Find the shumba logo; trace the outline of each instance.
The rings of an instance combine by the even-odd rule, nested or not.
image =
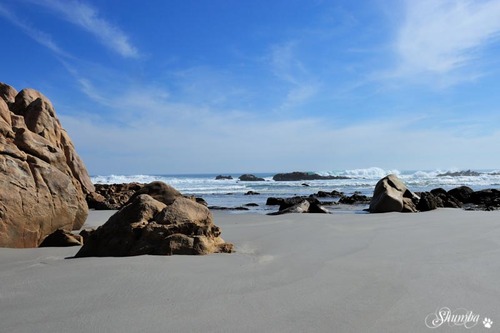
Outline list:
[[[461,326],[467,329],[473,328],[479,323],[480,319],[480,315],[468,310],[461,308],[457,309],[454,311],[447,307],[443,307],[438,309],[433,313],[428,314],[425,319],[425,323],[427,327],[432,329],[447,325],[451,327],[456,326]],[[492,323],[490,319],[486,318],[483,321],[484,326],[487,328],[491,328]]]

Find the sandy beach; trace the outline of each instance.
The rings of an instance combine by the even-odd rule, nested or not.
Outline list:
[[[0,332],[429,332],[424,319],[444,307],[454,310],[462,308],[481,316],[472,331],[486,330],[482,323],[484,316],[492,319],[494,328],[500,324],[500,288],[497,283],[500,272],[500,212],[472,212],[455,209],[440,209],[432,212],[409,214],[396,213],[378,214],[292,214],[272,217],[263,215],[214,213],[215,223],[222,228],[224,239],[235,244],[237,253],[202,256],[146,256],[119,258],[88,258],[70,259],[79,248],[0,249]],[[103,223],[112,211],[92,211],[85,226],[95,226]],[[455,332],[465,329],[444,323],[434,331]]]

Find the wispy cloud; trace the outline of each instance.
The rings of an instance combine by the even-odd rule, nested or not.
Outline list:
[[[291,108],[308,100],[317,94],[319,89],[319,84],[312,76],[296,54],[297,42],[286,42],[277,44],[272,47],[269,58],[271,69],[275,76],[289,85],[289,89],[279,109],[286,109]]]
[[[62,14],[64,19],[72,23],[89,32],[93,35],[106,47],[126,58],[138,58],[140,55],[136,47],[129,41],[129,37],[118,27],[109,22],[101,15],[97,9],[86,3],[74,0],[40,0],[32,3],[43,6],[57,13]]]
[[[406,12],[395,43],[395,50],[400,62],[397,74],[402,76],[423,73],[431,73],[439,75],[445,75],[471,64],[487,46],[499,40],[500,34],[500,2],[495,0],[483,1],[457,0],[421,0],[417,1],[406,0]]]
[[[256,171],[274,170],[287,171],[317,169],[329,170],[356,166],[363,167],[367,162],[385,168],[414,169],[457,167],[487,167],[489,152],[495,151],[495,144],[500,137],[500,132],[496,131],[482,137],[464,137],[459,128],[414,128],[412,122],[399,117],[360,122],[349,126],[334,128],[321,118],[297,119],[282,119],[271,122],[261,119],[240,119],[223,116],[213,109],[202,109],[189,104],[177,105],[159,103],[148,107],[148,112],[134,115],[136,119],[133,126],[118,126],[113,122],[107,122],[88,115],[63,116],[61,120],[73,139],[92,173],[131,173],[199,172],[201,167],[205,172]],[[468,151],[473,164],[464,165],[461,157],[464,151]],[[176,117],[173,123],[166,114],[173,112],[182,113],[190,117]],[[127,113],[135,106],[123,104],[120,112]],[[141,98],[149,99],[155,96],[145,94]],[[394,137],[405,138],[395,141]]]
[[[72,57],[60,47],[53,39],[51,35],[35,28],[26,22],[20,17],[16,15],[16,14],[0,4],[0,15],[6,19],[12,24],[16,26],[22,30],[25,34],[38,43],[54,52],[56,55],[65,57],[66,58]]]

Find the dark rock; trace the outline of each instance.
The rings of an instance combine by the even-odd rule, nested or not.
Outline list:
[[[320,205],[320,201],[317,199],[313,197],[295,196],[297,197],[286,198],[280,203],[280,207],[279,210],[283,210],[296,205],[300,203],[305,200],[314,205]]]
[[[332,192],[320,191],[319,190],[317,194],[315,194],[315,196],[323,198],[328,197],[333,197],[331,198],[339,197],[339,198],[344,196],[344,194],[345,193],[334,190]]]
[[[252,191],[249,191],[244,194],[245,195],[260,195],[260,193]]]
[[[247,203],[249,204],[245,204],[244,206],[249,207],[256,207],[260,206],[256,203]]]
[[[453,196],[449,195],[447,191],[441,188],[437,188],[428,192],[424,192],[420,193],[420,199],[417,205],[417,209],[420,211],[425,211],[432,210],[438,208],[461,208],[463,205],[463,203]]]
[[[341,196],[339,200],[339,203],[344,204],[369,204],[371,199],[371,198],[364,195],[358,194],[354,194],[350,196],[344,196],[346,195]]]
[[[284,201],[285,199],[282,198],[270,197],[266,199],[266,205],[272,205],[270,206],[277,205],[281,205]]]
[[[273,180],[278,181],[293,181],[316,180],[322,180],[343,179],[349,179],[348,177],[338,176],[322,176],[315,173],[303,172],[292,172],[290,173],[279,173],[273,176]]]
[[[445,189],[441,188],[435,188],[430,191],[430,193],[436,196],[439,195],[447,195],[447,191]]]
[[[478,205],[485,210],[494,210],[500,208],[500,191],[496,189],[486,189],[473,192],[470,197],[470,202],[476,205]]]
[[[455,188],[448,191],[447,194],[457,199],[459,202],[464,203],[471,203],[471,196],[474,191],[469,187],[465,186],[462,186]]]
[[[86,229],[84,229],[80,231],[79,235],[81,236],[83,240],[82,244],[86,244],[85,243],[90,236],[95,230],[96,229],[90,228]]]
[[[211,210],[229,211],[248,211],[249,209],[245,207],[232,207],[214,206],[209,206],[208,208]]]
[[[443,174],[438,174],[437,177],[444,177],[448,176],[450,177],[469,176],[478,176],[482,174],[480,173],[475,171],[469,170],[465,170],[467,171],[450,172],[442,173]]]
[[[62,229],[57,229],[56,231],[46,237],[38,247],[62,247],[81,246],[83,243],[83,237],[80,235],[76,235]]]
[[[344,193],[339,191],[333,190],[334,191],[330,192],[330,196],[333,197],[339,197],[339,198],[345,195],[344,194]]]
[[[322,203],[318,204],[314,203],[310,203],[310,206],[308,211],[307,212],[307,213],[324,214],[329,214],[329,211],[322,206],[324,204]]]
[[[196,197],[195,200],[196,202],[205,206],[208,207],[208,203],[202,198]]]
[[[428,211],[436,209],[439,207],[444,207],[442,200],[438,197],[434,195],[430,192],[424,192],[420,193],[420,199],[416,207],[417,209],[418,210],[424,212],[424,211]]]
[[[448,208],[460,208],[464,205],[454,197],[446,194],[438,194],[437,197],[438,198],[442,201],[443,205],[443,207]]]
[[[219,175],[215,177],[215,180],[232,180],[233,178],[233,177],[229,175],[225,176],[223,175]]]
[[[249,174],[243,174],[245,175],[241,175],[239,178],[240,181],[265,181],[265,179],[263,178],[256,177],[255,175]]]
[[[329,213],[326,209],[321,206],[321,203],[316,197],[312,196],[307,197],[301,196],[295,196],[297,197],[285,198],[277,198],[271,197],[267,199],[266,205],[279,205],[279,212],[268,214],[271,215],[278,215],[286,213],[298,212],[303,213]],[[308,203],[304,205],[304,201]]]
[[[309,187],[310,185],[306,183],[302,183],[304,184],[300,184],[305,187]]]
[[[270,213],[267,215],[280,215],[290,213],[305,213],[309,211],[310,205],[309,201],[305,200],[303,200],[300,202],[295,204],[295,205],[287,207],[288,208],[281,209],[277,212]]]

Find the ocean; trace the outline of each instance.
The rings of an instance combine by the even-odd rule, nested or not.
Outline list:
[[[361,169],[330,171],[312,171],[318,174],[325,175],[350,177],[347,179],[319,180],[311,181],[275,181],[271,178],[278,172],[270,173],[254,173],[255,176],[266,179],[265,181],[253,182],[239,181],[238,177],[245,173],[199,174],[173,175],[97,175],[90,177],[95,184],[106,184],[135,182],[146,183],[159,180],[171,185],[185,195],[192,195],[203,198],[210,206],[231,207],[240,207],[251,203],[258,204],[254,207],[247,207],[249,211],[233,211],[237,213],[244,213],[248,212],[265,213],[276,210],[276,207],[264,205],[268,197],[281,197],[306,196],[322,191],[330,192],[334,190],[350,195],[356,192],[369,196],[373,194],[374,187],[378,181],[385,176],[392,173],[402,179],[410,190],[414,192],[429,191],[435,188],[444,188],[445,190],[464,185],[468,186],[475,190],[500,187],[500,172],[496,170],[476,170],[472,172],[459,172],[455,170],[386,170],[375,167]],[[341,206],[332,206],[328,209],[333,212],[361,212],[363,207],[358,207],[354,209],[340,205]],[[216,175],[230,176],[234,179],[216,180]],[[246,195],[250,191],[260,193],[257,195]],[[332,198],[325,198],[324,201],[336,201]]]

